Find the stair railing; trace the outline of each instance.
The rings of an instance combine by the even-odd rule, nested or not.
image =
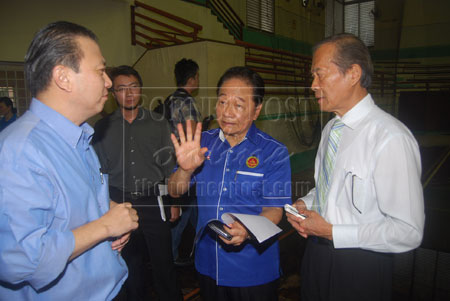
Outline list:
[[[211,9],[212,13],[214,13],[234,37],[238,40],[242,40],[243,36],[243,31],[244,23],[233,9],[226,0],[206,0],[206,6]]]
[[[245,57],[246,66],[261,74],[266,84],[272,87],[266,94],[285,95],[290,95],[298,87],[309,87],[312,81],[310,69],[311,63],[311,57],[306,56],[287,51],[272,48],[258,45],[242,41],[236,40],[235,43],[246,48]],[[282,91],[286,87],[292,87],[287,91]],[[298,93],[308,92],[308,90],[295,92]],[[272,89],[278,87],[280,89]]]
[[[199,40],[198,33],[202,30],[202,26],[196,23],[191,22],[187,20],[146,4],[136,0],[131,7],[131,29],[132,45],[139,45],[149,49],[157,48]]]

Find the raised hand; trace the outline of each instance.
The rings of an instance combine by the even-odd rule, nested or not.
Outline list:
[[[175,134],[171,134],[171,138],[174,146],[178,165],[182,169],[186,171],[193,172],[197,168],[202,165],[205,159],[205,154],[207,151],[207,147],[201,148],[200,144],[201,130],[201,122],[197,123],[196,129],[194,135],[192,132],[191,121],[187,119],[186,124],[186,135],[180,122],[177,126],[180,138],[179,142],[174,135]]]

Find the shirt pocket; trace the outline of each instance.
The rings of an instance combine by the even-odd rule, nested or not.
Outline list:
[[[235,178],[235,184],[237,189],[236,192],[244,196],[251,196],[256,197],[262,195],[262,182],[264,177],[264,173],[249,171],[237,170]]]
[[[344,167],[344,184],[342,187],[342,191],[338,197],[337,205],[342,207],[342,206],[350,208],[351,212],[358,215],[365,213],[367,206],[367,199],[368,183],[367,172],[365,169],[352,167]]]

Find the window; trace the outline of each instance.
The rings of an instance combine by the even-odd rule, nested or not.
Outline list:
[[[14,103],[14,91],[13,87],[9,86],[8,86],[4,84],[3,86],[0,86],[0,97],[2,97],[6,96],[12,99]]]
[[[13,105],[17,110],[18,117],[22,114],[28,109],[30,97],[26,86],[24,74],[24,68],[23,63],[0,62],[0,96],[8,96],[13,101]]]
[[[247,26],[264,31],[272,33],[274,32],[274,0],[247,0]]]
[[[352,33],[361,38],[362,41],[369,47],[374,45],[374,17],[373,13],[375,9],[375,0],[326,0],[326,10],[325,15],[326,21],[325,32],[325,36],[330,36],[334,34],[343,32]]]

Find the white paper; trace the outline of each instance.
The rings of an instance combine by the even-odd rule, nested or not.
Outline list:
[[[168,194],[168,185],[166,184],[158,184],[159,194],[160,196],[164,196]]]
[[[264,216],[234,213],[224,213],[221,217],[226,224],[230,224],[237,220],[243,224],[252,234],[258,241],[260,243],[281,232],[283,230],[280,228]]]
[[[166,221],[166,215],[165,213],[163,201],[161,196],[158,196],[157,198],[160,211],[161,217],[163,221]]]
[[[163,196],[168,194],[168,189],[166,184],[158,184],[159,194],[158,198],[157,196],[158,203],[160,210],[161,217],[163,221],[166,221],[166,216],[164,208],[164,205],[162,197]]]

